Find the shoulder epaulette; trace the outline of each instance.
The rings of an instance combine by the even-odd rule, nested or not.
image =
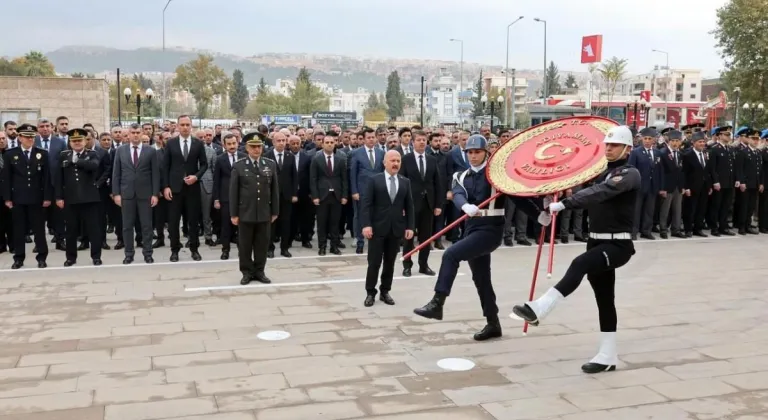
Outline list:
[[[237,159],[235,163],[237,163],[243,161],[247,159],[246,157],[242,157],[242,158]]]

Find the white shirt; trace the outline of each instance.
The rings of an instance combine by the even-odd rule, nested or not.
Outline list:
[[[375,149],[373,148],[369,148],[366,146],[364,146],[366,155],[366,156],[370,161],[371,156],[373,156],[374,166],[376,163],[376,156]]]
[[[9,139],[11,138],[7,139],[9,149],[12,148],[19,146],[18,138],[16,139]]]
[[[331,166],[331,170],[332,172],[335,168],[334,156],[333,154],[329,155],[324,152],[323,153],[323,162],[327,167],[328,161],[329,156],[330,158]]]
[[[186,138],[179,136],[180,143],[179,141],[180,149],[183,155],[184,149],[184,143],[186,140],[187,144],[187,149],[188,151],[191,150],[191,136],[187,138]]]
[[[282,152],[278,152],[276,149],[274,152],[276,163],[283,163],[285,159],[285,154],[286,154],[285,150]]]
[[[22,146],[20,145],[18,146],[22,149],[22,153],[26,155],[24,156],[30,158],[32,157],[31,151],[31,147],[30,149],[26,149]]]
[[[696,150],[697,158],[702,166],[706,166],[706,164],[703,156],[703,152],[697,151]]]
[[[413,152],[410,145],[404,145],[402,146],[403,154],[406,155]]]
[[[237,154],[227,153],[228,155],[228,159],[230,163],[231,166],[234,166],[234,164],[237,160]]]
[[[130,148],[130,154],[131,162],[135,164],[135,162],[133,162],[133,156],[134,150],[135,150],[137,154],[137,158],[141,158],[140,157],[142,151],[143,143],[139,143],[138,145],[134,146],[133,144],[129,144]],[[137,150],[133,148],[137,146]]]
[[[393,177],[394,179],[395,191],[395,195],[396,195],[399,189],[399,181],[397,175],[398,174],[392,175],[391,175],[387,172],[385,172],[385,176],[387,191],[390,192],[391,180]]]
[[[298,172],[299,169],[300,157],[300,153],[295,153],[294,155],[295,165]]]

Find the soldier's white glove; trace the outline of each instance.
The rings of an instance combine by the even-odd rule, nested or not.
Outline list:
[[[563,202],[554,202],[549,204],[549,209],[550,213],[555,213],[561,211],[565,209],[565,206],[561,203]]]
[[[548,226],[551,224],[552,220],[552,215],[544,211],[541,211],[539,215],[537,220],[539,221],[537,222],[543,226]]]
[[[461,208],[463,212],[470,216],[471,217],[473,217],[478,213],[479,209],[476,205],[468,204],[464,204]]]
[[[554,201],[552,195],[547,195],[543,197],[543,204],[544,208],[548,208],[550,203],[551,203]]]

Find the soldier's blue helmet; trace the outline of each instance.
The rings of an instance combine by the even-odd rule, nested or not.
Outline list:
[[[487,145],[487,141],[485,137],[481,135],[477,134],[478,135],[473,135],[469,137],[466,143],[465,150],[486,150]]]

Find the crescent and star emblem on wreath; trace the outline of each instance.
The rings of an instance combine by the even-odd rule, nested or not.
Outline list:
[[[571,148],[567,147],[562,147],[558,142],[554,142],[543,145],[537,149],[535,153],[534,152],[534,157],[538,160],[547,160],[557,157],[554,155],[545,155],[545,152],[549,149],[553,147],[560,147],[560,151],[561,155],[567,155],[574,152]]]

